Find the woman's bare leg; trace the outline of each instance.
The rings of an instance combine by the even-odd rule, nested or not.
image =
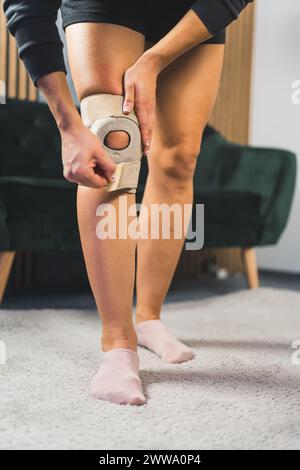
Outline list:
[[[120,192],[114,193],[109,193],[104,189],[94,189],[78,186],[78,219],[83,250],[90,283],[103,324],[102,346],[104,351],[114,348],[124,347],[136,350],[136,340],[132,320],[132,300],[134,280],[134,262],[136,243],[132,240],[99,240],[96,236],[96,226],[100,219],[96,215],[96,209],[100,204],[109,203],[115,207],[118,215],[118,207]],[[78,97],[81,101],[86,96],[99,93],[123,94],[123,74],[139,57],[144,51],[144,36],[127,28],[115,25],[94,23],[80,23],[69,26],[66,31],[68,54],[72,76]],[[122,147],[126,144],[127,134],[120,132],[111,133],[110,146],[115,147]],[[134,195],[122,192],[123,196],[128,198],[128,204],[134,203]]]
[[[129,239],[110,239],[102,240],[96,237],[96,227],[99,220],[95,211],[100,204],[109,203],[115,208],[118,221],[119,213],[119,196],[127,198],[128,206],[135,202],[134,195],[122,192],[109,193],[104,189],[95,189],[79,186],[77,195],[78,219],[82,245],[88,276],[102,322],[102,348],[106,353],[101,369],[93,382],[93,395],[97,398],[124,403],[140,404],[144,401],[141,395],[137,397],[128,396],[128,389],[136,387],[138,380],[138,366],[136,360],[130,353],[136,351],[136,337],[132,317],[132,303],[134,278],[136,241]],[[73,79],[79,100],[92,94],[105,93],[123,95],[123,74],[139,57],[144,52],[144,36],[127,28],[115,25],[98,23],[81,23],[69,26],[66,31],[69,60]],[[122,148],[128,144],[128,135],[120,130],[110,134],[108,145],[113,148]],[[122,374],[127,367],[133,367],[137,376],[134,380],[128,377],[127,383]],[[119,357],[120,349],[127,350],[123,363]]]
[[[183,207],[184,204],[191,204],[193,200],[193,176],[197,158],[200,149],[202,134],[210,116],[217,96],[223,61],[224,45],[199,45],[182,56],[162,72],[158,80],[156,119],[149,160],[149,174],[143,201],[144,205],[150,209],[151,204],[159,204],[164,203],[170,205],[176,203]],[[137,299],[136,318],[138,323],[159,319],[162,305],[166,295],[184,243],[184,237],[181,239],[161,240],[138,240]],[[150,322],[146,328],[152,338],[149,348],[156,349],[159,355],[164,355],[161,348],[164,341],[170,341],[170,337],[162,332],[150,330],[150,326],[158,326],[157,322]],[[164,358],[170,362],[181,362],[192,357],[186,350],[177,353],[178,345]],[[138,328],[139,342],[143,343],[141,328]]]

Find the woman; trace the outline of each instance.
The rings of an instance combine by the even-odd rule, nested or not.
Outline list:
[[[144,153],[148,156],[149,174],[143,200],[144,207],[159,203],[184,205],[192,203],[193,189],[193,174],[201,143],[201,134],[211,114],[217,95],[222,67],[226,28],[252,0],[76,0],[4,0],[4,9],[8,19],[8,28],[16,38],[21,56],[35,84],[45,96],[61,134],[64,174],[67,179],[78,184],[78,218],[83,251],[90,282],[102,322],[102,348],[105,354],[102,364],[92,383],[92,394],[96,398],[122,404],[142,405],[145,401],[139,376],[138,344],[148,348],[167,362],[180,363],[192,359],[194,353],[174,337],[160,319],[160,312],[184,242],[183,238],[171,240],[150,240],[114,239],[100,240],[94,235],[97,223],[96,210],[100,204],[109,203],[118,211],[120,194],[128,199],[128,205],[134,203],[134,195],[122,191],[108,192],[105,187],[113,178],[115,166],[95,135],[84,126],[71,97],[66,81],[62,45],[55,23],[59,7],[61,7],[72,77],[79,100],[98,94],[124,95],[123,112],[128,115],[134,108],[140,127]],[[107,135],[107,146],[113,149],[122,149],[128,145],[128,134],[120,129]],[[138,260],[136,278],[137,299],[135,328],[132,317],[132,302],[135,273],[135,255],[136,247]]]

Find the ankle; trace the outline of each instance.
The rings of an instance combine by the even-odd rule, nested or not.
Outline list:
[[[133,328],[131,332],[120,332],[119,334],[116,332],[108,332],[107,334],[103,333],[101,341],[102,349],[104,353],[112,349],[118,349],[118,348],[134,350],[136,353],[137,349],[137,340],[136,333]]]
[[[136,323],[141,323],[145,321],[154,320],[160,320],[160,313],[148,312],[136,312]]]

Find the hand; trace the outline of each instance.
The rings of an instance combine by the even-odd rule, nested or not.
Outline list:
[[[62,147],[62,157],[64,169],[63,173],[65,178],[71,182],[74,182],[84,186],[95,188],[100,188],[105,186],[112,181],[112,176],[115,170],[116,166],[112,160],[105,152],[98,138],[82,124],[77,124],[61,131]]]
[[[140,127],[144,154],[148,156],[149,155],[155,111],[157,78],[158,72],[154,63],[150,60],[148,58],[147,54],[144,54],[134,65],[127,70],[124,76],[124,81],[125,97],[123,105],[123,112],[128,115],[133,109],[135,110]]]

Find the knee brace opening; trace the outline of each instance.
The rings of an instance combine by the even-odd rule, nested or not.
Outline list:
[[[112,150],[125,150],[130,144],[130,136],[128,132],[121,130],[114,130],[109,132],[108,132],[104,139],[104,142],[105,146]]]

